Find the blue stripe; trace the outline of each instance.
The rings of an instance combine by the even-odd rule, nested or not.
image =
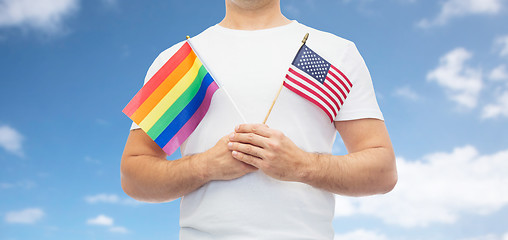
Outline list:
[[[208,72],[204,77],[200,88],[195,96],[189,103],[177,116],[164,130],[154,141],[162,148],[167,144],[193,115],[197,110],[203,101],[204,97],[205,97],[208,86],[214,81]]]

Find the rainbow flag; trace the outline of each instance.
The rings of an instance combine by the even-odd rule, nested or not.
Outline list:
[[[185,141],[196,128],[205,115],[209,108],[212,96],[219,87],[200,61],[196,54],[192,49],[187,41],[156,73],[137,93],[122,111],[143,130],[169,155],[175,152],[180,145]]]

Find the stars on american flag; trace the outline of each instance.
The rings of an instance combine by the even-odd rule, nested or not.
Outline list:
[[[325,81],[327,73],[329,70],[331,64],[318,55],[308,47],[304,45],[302,49],[294,60],[293,65],[310,75],[320,82],[322,83]]]
[[[318,107],[322,109],[329,118],[331,123],[336,118],[353,85],[346,75],[335,66],[331,64],[316,53],[304,44],[298,52],[289,69],[284,82],[285,87],[313,103]]]

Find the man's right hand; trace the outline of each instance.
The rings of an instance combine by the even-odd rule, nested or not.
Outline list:
[[[248,164],[242,162],[232,157],[232,152],[228,148],[227,144],[229,143],[229,135],[223,137],[218,141],[214,147],[203,153],[203,156],[205,160],[205,171],[207,174],[207,180],[230,180],[238,178],[248,173],[258,170],[257,168]]]
[[[182,158],[170,161],[166,160],[166,154],[146,133],[141,130],[132,130],[129,135],[122,158],[121,171],[122,187],[129,196],[142,201],[153,202],[165,202],[173,200],[192,192],[208,182],[214,180],[229,180],[238,178],[246,174],[257,170],[257,168],[237,160],[232,157],[232,152],[228,150],[228,136],[221,138],[214,147],[202,153],[182,157]]]

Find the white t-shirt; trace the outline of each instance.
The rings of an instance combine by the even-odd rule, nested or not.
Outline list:
[[[306,33],[310,33],[307,45],[322,57],[342,71],[354,85],[335,121],[369,118],[384,119],[377,103],[370,75],[366,66],[354,43],[331,34],[313,29],[294,21],[286,26],[252,31],[227,29],[216,24],[192,39],[193,47],[221,87],[214,95],[208,112],[200,124],[181,147],[182,156],[204,152],[214,146],[220,138],[233,132],[235,126],[244,122],[225,93],[224,88],[228,91],[248,123],[261,123],[265,116]],[[279,181],[267,176],[261,170],[230,181],[212,181],[181,199],[180,220],[180,238],[185,240],[232,239],[280,239],[333,239],[334,235],[332,224],[335,203],[333,194],[302,183]],[[336,134],[334,125],[320,108],[284,87],[267,122],[270,127],[281,131],[298,146],[307,152],[331,153]],[[182,46],[182,42],[173,46],[160,54],[149,69],[145,82]],[[138,127],[133,123],[133,129]]]

